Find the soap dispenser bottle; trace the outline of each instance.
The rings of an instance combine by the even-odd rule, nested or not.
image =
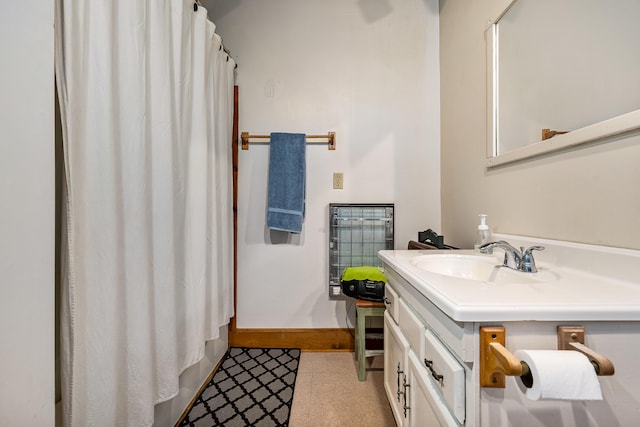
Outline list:
[[[487,214],[479,214],[480,220],[480,224],[478,225],[477,230],[474,248],[476,252],[479,252],[479,247],[487,243],[491,243],[491,233],[488,226],[486,223]],[[490,249],[485,253],[492,253],[492,249]]]

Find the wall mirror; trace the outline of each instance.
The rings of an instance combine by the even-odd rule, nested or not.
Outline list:
[[[487,105],[488,116],[487,137],[487,168],[542,155],[610,137],[618,134],[637,131],[640,127],[640,25],[636,22],[640,16],[640,0],[618,0],[611,2],[596,0],[513,0],[486,31],[488,76]]]

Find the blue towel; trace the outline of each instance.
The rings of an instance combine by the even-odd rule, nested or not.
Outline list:
[[[270,148],[268,194],[267,225],[269,229],[285,231],[296,233],[301,233],[304,214],[305,200],[305,188],[306,166],[305,158],[306,148],[306,134],[272,133],[270,137]]]

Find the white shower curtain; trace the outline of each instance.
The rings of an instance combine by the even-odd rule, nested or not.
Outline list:
[[[218,338],[220,327],[227,324],[233,313],[231,141],[234,61],[226,55],[204,8],[194,12],[192,0],[114,0],[104,1],[56,0],[56,73],[62,116],[65,166],[63,268],[61,335],[63,413],[66,426],[144,426],[153,424],[154,404],[170,399],[178,392],[178,376],[203,357],[205,341]]]

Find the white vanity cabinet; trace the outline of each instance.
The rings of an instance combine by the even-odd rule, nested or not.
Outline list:
[[[520,273],[494,267],[502,262],[500,251],[492,258],[475,254],[470,251],[382,251],[378,254],[384,265],[386,278],[385,349],[385,388],[399,426],[518,427],[588,427],[637,425],[640,405],[640,371],[636,368],[640,357],[640,280],[636,271],[640,261],[640,251],[494,234],[497,240],[505,240],[518,247],[536,245],[547,247],[537,256],[539,271],[534,275],[512,276]],[[559,350],[559,329],[563,326],[584,328],[584,344],[591,351],[609,359],[615,367],[614,375],[598,377],[603,400],[531,400],[521,378],[507,375],[504,387],[481,386],[481,327],[504,327],[505,349],[515,355],[518,350]],[[483,278],[481,268],[472,271],[477,277],[459,276],[470,272],[469,262],[491,263],[491,274],[498,272],[498,277]]]
[[[385,390],[398,426],[462,426],[465,421],[465,372],[462,365],[440,341],[432,330],[430,324],[411,306],[409,301],[402,297],[402,291],[398,292],[394,289],[394,278],[387,277],[389,281],[386,286],[386,297],[387,309],[384,320]]]

